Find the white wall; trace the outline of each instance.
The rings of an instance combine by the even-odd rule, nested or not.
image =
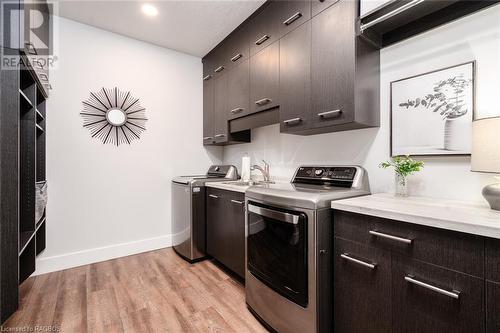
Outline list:
[[[363,165],[368,171],[373,192],[385,192],[393,190],[393,174],[388,170],[382,170],[377,167],[380,162],[390,157],[389,138],[390,81],[473,60],[477,61],[476,77],[477,81],[477,117],[500,115],[500,106],[498,100],[500,81],[500,15],[500,5],[488,9],[387,48],[381,50],[381,128],[334,133],[304,137],[284,134],[280,134],[278,124],[254,130],[252,134],[252,143],[225,147],[224,152],[224,162],[241,166],[241,157],[246,153],[257,163],[263,158],[270,162],[272,176],[290,178],[298,164],[348,164],[353,163]],[[447,198],[486,203],[482,199],[481,188],[493,180],[491,176],[470,172],[470,157],[431,157],[422,159],[426,164],[424,171],[410,179],[410,193],[416,195]]]
[[[166,246],[170,244],[171,223],[170,218],[170,182],[172,177],[183,174],[204,173],[212,163],[219,163],[223,153],[219,148],[204,149],[202,145],[202,66],[199,58],[155,46],[68,20],[56,18],[59,24],[58,39],[57,68],[50,72],[53,90],[48,103],[47,142],[47,164],[49,195],[47,211],[47,247],[37,264],[37,274],[49,271]],[[116,86],[123,90],[128,90],[141,101],[149,119],[141,139],[129,145],[116,146],[104,145],[99,141],[91,138],[88,131],[82,127],[82,101],[87,99],[91,91],[97,91],[103,87],[111,88]]]

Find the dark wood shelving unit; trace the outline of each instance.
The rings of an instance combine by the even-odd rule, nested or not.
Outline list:
[[[45,225],[46,221],[45,212],[37,222],[35,215],[36,205],[36,185],[46,181],[45,158],[45,132],[46,110],[46,98],[43,89],[35,78],[34,74],[29,66],[25,66],[20,69],[19,80],[19,103],[20,107],[19,118],[19,169],[20,173],[19,180],[19,209],[20,213],[19,224],[19,285],[35,271],[35,257],[45,249]],[[24,63],[28,60],[22,56]]]

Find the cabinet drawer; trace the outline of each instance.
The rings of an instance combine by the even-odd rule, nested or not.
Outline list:
[[[229,70],[230,69],[240,64],[249,58],[249,41],[248,32],[245,26],[232,33],[229,37],[224,43],[226,44],[226,50],[225,54],[226,58],[225,62]]]
[[[484,332],[484,280],[432,265],[413,260],[402,255],[392,254],[392,292],[393,298],[392,303],[394,311],[393,322],[393,332]]]
[[[491,239],[487,238],[485,242],[485,252],[486,260],[485,275],[487,279],[500,283],[500,240],[495,239]]]
[[[312,16],[314,16],[339,1],[340,0],[312,0],[311,8],[312,14]],[[348,1],[350,0],[345,0]]]
[[[388,251],[370,248],[368,246],[335,238],[334,243],[335,248],[334,261],[334,332],[390,332],[392,323],[391,290],[391,255]]]
[[[277,15],[277,19],[280,25],[280,36],[284,36],[284,35],[298,27],[309,20],[311,16],[311,1],[301,1],[293,0],[291,1],[278,1],[279,5],[279,9]]]
[[[280,36],[280,26],[279,17],[280,1],[270,1],[268,5],[256,16],[249,22],[249,40],[250,54],[251,56],[257,53],[266,47],[279,40]]]
[[[484,240],[478,236],[423,226],[365,215],[345,212],[334,211],[334,232],[336,236],[346,239],[368,244],[373,247],[380,248],[396,252],[430,263],[480,277],[484,277]]]

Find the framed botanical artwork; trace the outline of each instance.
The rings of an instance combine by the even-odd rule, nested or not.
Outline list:
[[[467,155],[471,154],[472,122],[474,113],[475,85],[475,63],[474,61],[391,82],[391,156],[404,155]]]

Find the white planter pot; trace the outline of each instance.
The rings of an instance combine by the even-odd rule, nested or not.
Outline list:
[[[444,148],[445,150],[461,152],[470,152],[471,146],[471,138],[470,134],[471,128],[470,122],[464,116],[459,118],[451,119],[446,119],[444,127]]]

